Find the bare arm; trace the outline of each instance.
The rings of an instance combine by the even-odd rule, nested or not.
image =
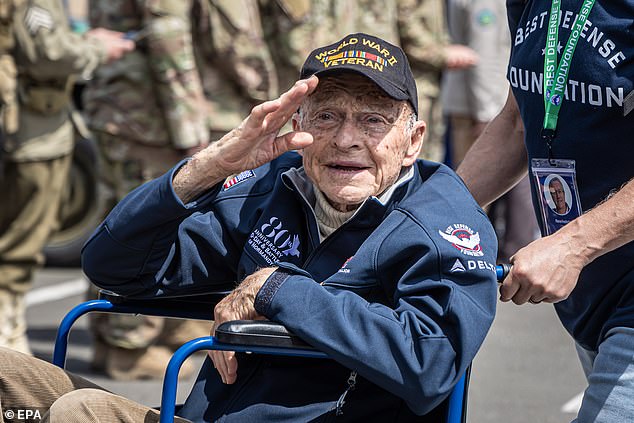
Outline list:
[[[517,252],[512,258],[513,268],[500,290],[502,301],[511,300],[517,304],[522,304],[529,300],[536,302],[556,302],[566,299],[575,287],[582,269],[595,259],[634,240],[634,210],[631,205],[634,201],[634,180],[630,180],[622,189],[607,200],[568,224],[552,235],[537,240]]]
[[[569,225],[571,234],[577,233],[582,236],[578,245],[585,248],[581,251],[588,263],[601,256],[634,240],[634,203],[634,179],[632,179],[611,197],[574,221]],[[576,222],[576,226],[571,224]]]
[[[576,285],[582,269],[598,257],[634,240],[634,210],[631,206],[634,201],[634,180],[631,180],[616,194],[590,211],[577,218],[554,234],[537,240],[517,252],[511,259],[513,266],[509,275],[500,288],[501,300],[522,304],[530,300],[535,301],[557,302],[567,298]],[[527,167],[527,158],[523,140],[523,126],[517,104],[510,91],[507,102],[500,114],[490,123],[464,159],[458,171],[480,205],[487,205],[500,196],[516,183],[525,174]]]
[[[304,148],[312,143],[312,136],[304,132],[292,132],[277,136],[280,130],[298,108],[304,99],[317,87],[318,78],[314,76],[308,79],[299,81],[278,99],[257,105],[239,127],[231,131],[219,140],[198,153],[185,165],[177,173],[172,183],[176,193],[183,202],[187,203],[231,175],[250,169],[256,168],[276,158],[287,151]]]
[[[527,155],[523,140],[524,136],[524,128],[516,101],[510,89],[507,101],[500,113],[494,118],[468,152],[457,171],[464,181],[478,203],[482,206],[486,206],[505,193],[519,181],[525,174],[527,170]]]
[[[297,110],[305,98],[313,92],[318,83],[318,78],[314,76],[308,79],[299,81],[278,99],[257,105],[239,127],[231,131],[219,140],[198,153],[178,171],[172,182],[175,192],[183,202],[187,203],[233,174],[249,169],[254,169],[274,159],[289,150],[303,148],[311,144],[313,139],[310,134],[302,132],[292,132],[278,136],[280,130]],[[215,324],[211,334],[220,323],[228,320],[261,318],[254,308],[254,299],[262,285],[275,268],[262,269],[246,278],[238,287],[215,307]],[[209,354],[224,383],[232,384],[236,381],[238,364],[234,352],[228,351],[214,351]]]

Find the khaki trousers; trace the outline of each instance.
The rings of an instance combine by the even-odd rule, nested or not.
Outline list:
[[[452,158],[452,163],[455,169],[457,168],[464,158],[467,152],[475,142],[476,138],[473,127],[474,123],[473,119],[469,117],[453,115],[449,117],[450,122]]]
[[[67,180],[71,159],[70,154],[55,159],[29,162],[6,162],[3,173],[0,177],[0,345],[26,352],[30,352],[26,335],[26,322],[24,296],[31,286],[34,272],[44,261],[42,250],[50,235],[59,225],[58,216],[63,187]]]
[[[16,423],[25,421],[18,418],[20,410],[38,411],[42,417],[42,422],[65,423],[93,423],[97,422],[108,423],[123,422],[128,423],[149,422],[159,422],[159,414],[156,410],[109,392],[87,380],[72,374],[42,360],[0,347],[0,423]],[[176,422],[182,423],[188,421],[177,417]]]
[[[67,155],[53,160],[26,162],[6,162],[3,176],[0,181],[0,288],[17,293],[25,293],[30,287],[33,274],[36,268],[44,263],[42,250],[50,235],[59,226],[58,215],[63,187],[67,180],[72,156]]]

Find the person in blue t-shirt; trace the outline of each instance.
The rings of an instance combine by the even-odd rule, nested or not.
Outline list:
[[[576,341],[577,349],[589,383],[578,416],[578,422],[634,422],[634,241],[634,176],[632,131],[634,127],[634,33],[633,29],[634,1],[586,0],[582,1],[508,0],[507,6],[512,38],[512,49],[507,75],[511,88],[506,105],[469,152],[458,171],[479,203],[485,206],[502,194],[529,169],[532,184],[533,202],[544,236],[517,252],[512,260],[512,269],[500,289],[500,299],[518,304],[552,302],[563,325]],[[547,195],[548,181],[555,181],[554,186],[556,196]]]

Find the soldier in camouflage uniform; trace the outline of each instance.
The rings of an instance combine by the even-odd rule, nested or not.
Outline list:
[[[278,71],[280,88],[284,90],[296,80],[303,60],[310,52],[308,46],[331,43],[349,33],[366,32],[377,36],[402,47],[408,56],[418,87],[419,116],[428,123],[421,157],[442,162],[445,156],[443,115],[439,99],[441,73],[444,68],[467,66],[475,60],[475,54],[462,46],[450,45],[445,23],[444,0],[393,0],[380,2],[369,0],[260,0],[266,37]]]
[[[3,132],[2,161],[4,166],[0,180],[0,344],[26,352],[30,352],[25,334],[26,327],[24,297],[31,284],[34,271],[43,262],[42,249],[49,235],[56,226],[62,187],[67,177],[73,146],[73,124],[71,117],[69,89],[75,76],[89,77],[97,66],[134,48],[134,43],[123,39],[121,33],[97,29],[81,37],[70,32],[60,0],[42,0],[18,1],[0,0],[0,22],[2,37],[2,70]]]
[[[113,194],[113,202],[120,200],[133,188],[162,174],[181,160],[238,125],[256,104],[274,95],[277,91],[271,60],[263,43],[257,7],[254,1],[236,0],[113,0],[94,3],[90,9],[90,23],[128,33],[137,43],[138,49],[120,61],[100,68],[84,91],[84,106],[89,125],[100,146],[103,179]],[[95,338],[94,368],[102,370],[115,379],[136,379],[161,377],[173,350],[192,338],[209,334],[209,323],[140,316],[102,315],[92,319]],[[187,367],[181,374],[187,376]]]
[[[212,132],[211,140],[217,140],[230,130],[238,126],[255,105],[277,96],[278,92],[276,73],[271,56],[264,38],[257,0],[195,0],[194,7],[195,24],[194,29],[194,51],[201,76],[208,109],[209,126]]]
[[[297,80],[300,68],[314,45],[326,45],[354,32],[366,32],[396,44],[400,43],[397,24],[397,10],[395,0],[382,2],[367,0],[260,0],[261,11],[265,36],[274,60],[279,82],[279,87],[283,92]]]

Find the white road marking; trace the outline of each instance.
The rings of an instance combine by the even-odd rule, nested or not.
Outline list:
[[[577,414],[581,406],[584,393],[585,392],[582,392],[575,396],[563,405],[561,409],[561,412],[566,413]]]
[[[39,304],[46,302],[55,301],[69,297],[79,295],[84,293],[88,290],[89,283],[86,279],[82,278],[75,279],[49,286],[32,290],[26,294],[25,301],[27,307]]]

